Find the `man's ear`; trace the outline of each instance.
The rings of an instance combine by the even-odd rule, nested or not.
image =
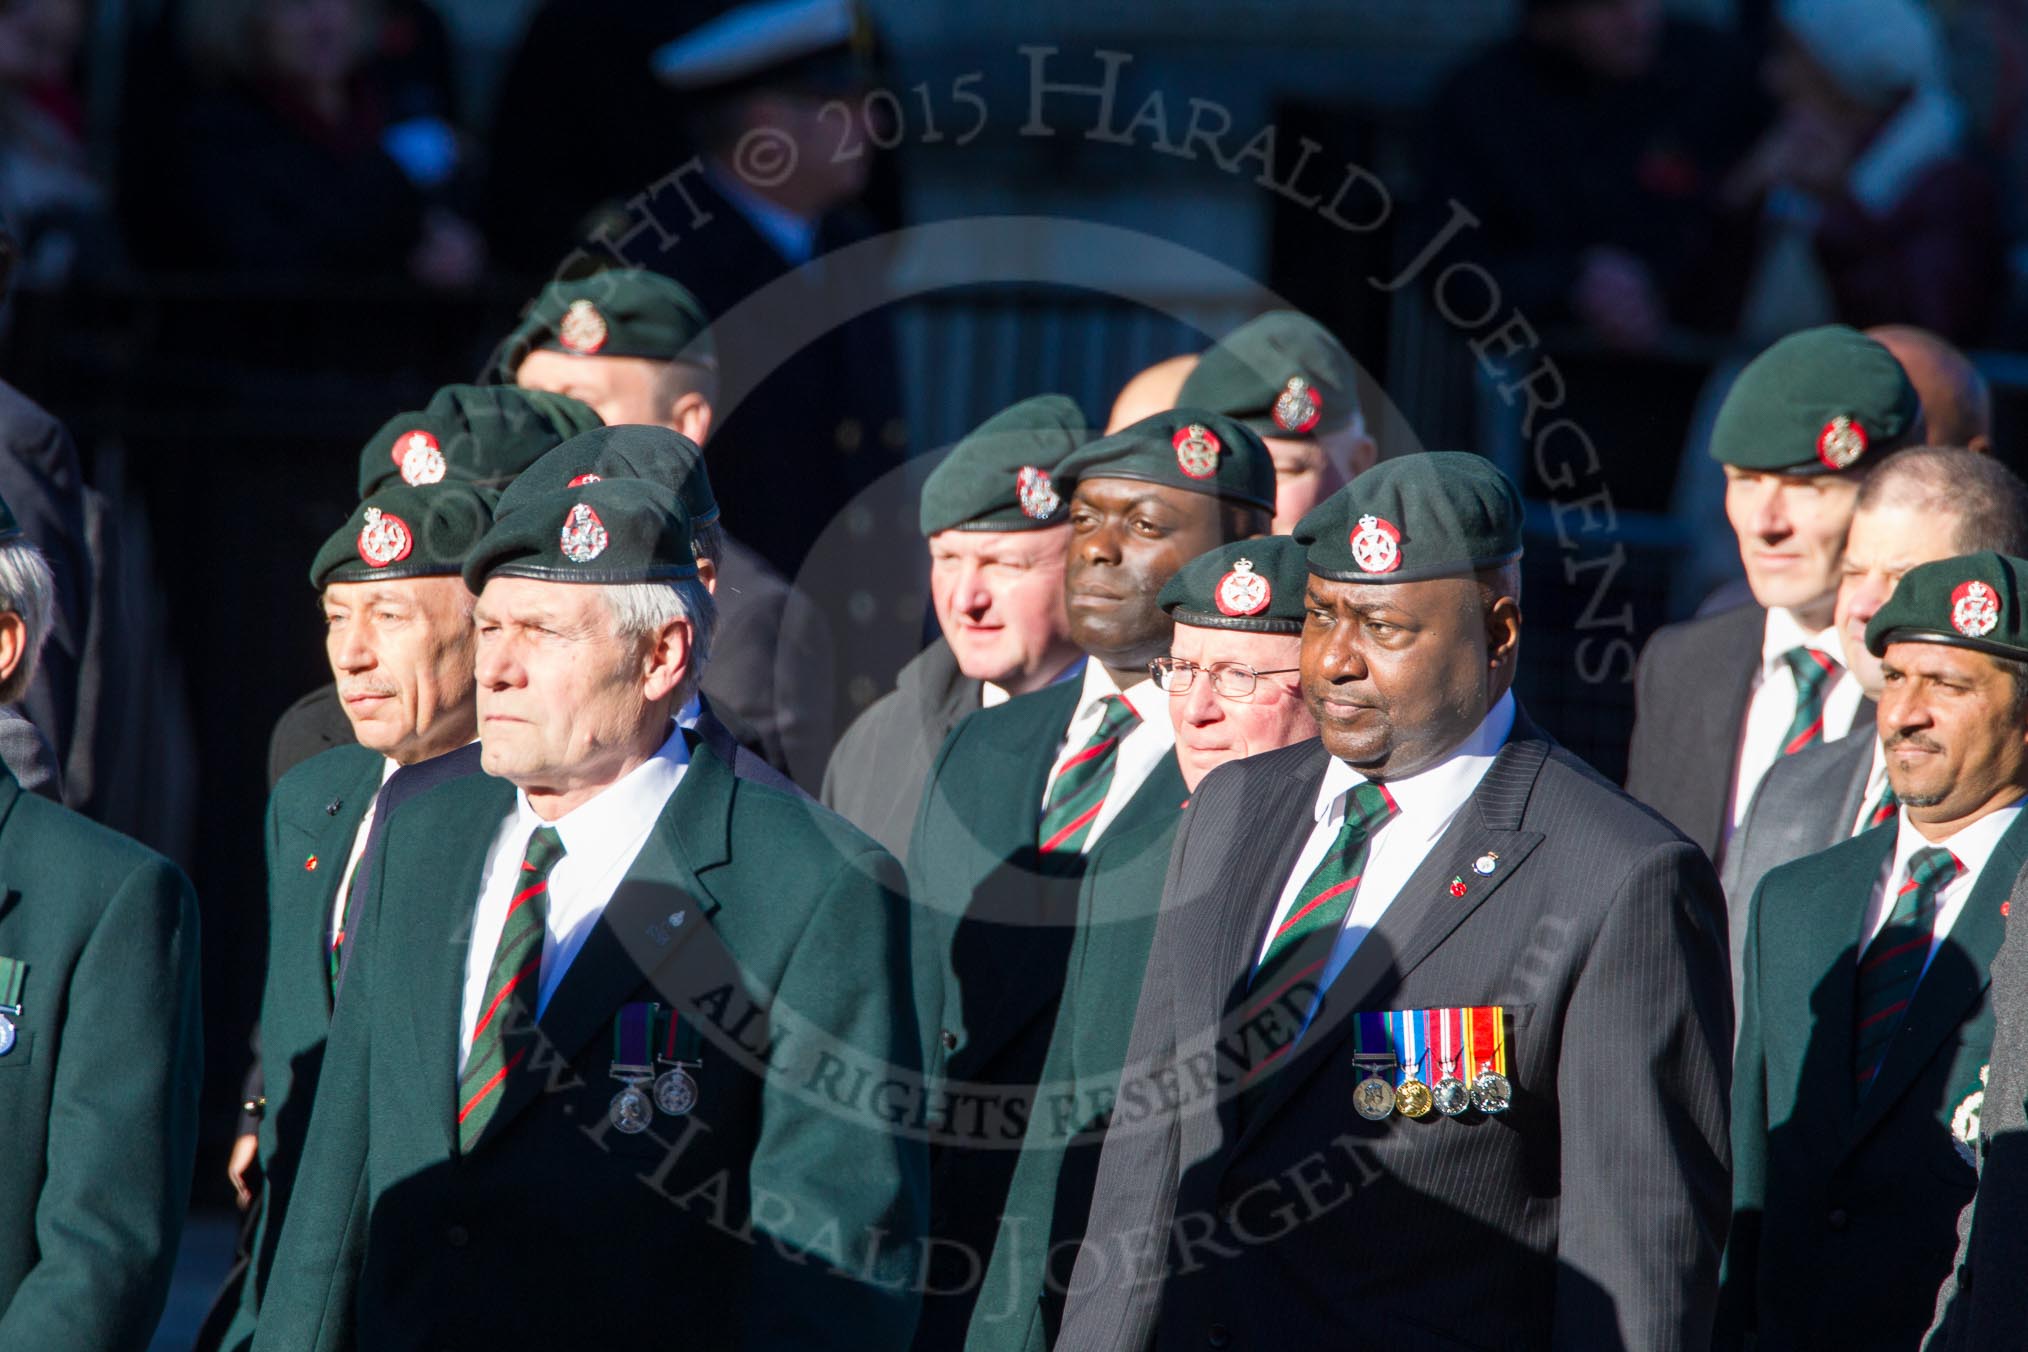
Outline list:
[[[697,558],[696,563],[700,581],[707,591],[715,597],[717,577],[715,560],[704,558]]]
[[[692,628],[688,619],[676,618],[666,623],[653,635],[643,659],[644,671],[644,693],[651,702],[667,697],[681,684],[690,667]]]
[[[25,657],[27,650],[27,631],[25,622],[19,612],[0,612],[0,682],[4,682],[14,674]]]
[[[702,393],[693,390],[678,397],[672,402],[668,411],[668,423],[675,430],[701,447],[708,437],[713,421],[713,409]]]

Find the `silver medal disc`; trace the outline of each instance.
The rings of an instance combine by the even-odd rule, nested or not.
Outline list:
[[[1506,1112],[1511,1104],[1512,1086],[1507,1076],[1488,1070],[1475,1077],[1470,1088],[1472,1105],[1484,1114],[1495,1115]]]
[[[18,1039],[16,1026],[11,1017],[4,1013],[0,1013],[0,1056],[4,1056],[12,1050]]]
[[[1364,1078],[1355,1090],[1355,1108],[1364,1118],[1377,1121],[1388,1117],[1394,1110],[1396,1097],[1394,1088],[1385,1078],[1376,1075]]]
[[[612,1098],[609,1108],[609,1119],[613,1127],[625,1134],[637,1134],[648,1129],[655,1113],[648,1096],[638,1084],[629,1084]]]
[[[678,1067],[666,1071],[655,1080],[653,1090],[655,1106],[662,1112],[672,1116],[681,1116],[690,1113],[696,1105],[698,1098],[698,1084],[685,1069]]]
[[[1471,1105],[1470,1094],[1465,1083],[1454,1076],[1445,1076],[1432,1087],[1432,1098],[1437,1111],[1448,1117],[1457,1117],[1467,1111]]]

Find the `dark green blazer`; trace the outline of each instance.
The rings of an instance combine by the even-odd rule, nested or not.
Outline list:
[[[537,1021],[537,1043],[508,1082],[487,1133],[467,1155],[457,1146],[457,1047],[466,959],[473,915],[489,845],[515,803],[510,784],[478,774],[421,792],[390,818],[365,924],[334,1019],[303,1161],[262,1307],[255,1348],[624,1347],[646,1338],[702,1348],[906,1347],[917,1313],[912,1281],[925,1206],[926,1168],[919,1138],[895,1129],[920,1070],[908,985],[906,911],[898,866],[863,835],[812,802],[735,776],[701,743],[668,806]],[[647,1133],[624,1136],[610,1125],[616,1016],[623,1004],[652,1001],[677,1006],[702,1033],[699,1105],[686,1117],[657,1116]]]
[[[0,1348],[39,1352],[114,1352],[147,1347],[164,1306],[190,1192],[201,1072],[198,917],[192,889],[176,867],[147,848],[23,790],[0,771],[0,955],[27,963],[16,1042],[0,1063],[0,1282]]]
[[[1109,833],[1089,855],[1079,898],[1077,928],[1034,1110],[1029,1118],[978,1303],[973,1309],[965,1352],[1040,1352],[1051,1345],[1061,1321],[1063,1298],[1090,1207],[1104,1131],[1116,1091],[1160,909],[1168,865],[1181,815],[1180,809],[1122,834]],[[1052,1272],[1043,1267],[1053,1252],[1056,1260]]]
[[[259,1210],[248,1270],[240,1286],[238,1307],[224,1346],[242,1348],[251,1336],[302,1149],[332,1011],[328,977],[328,927],[355,834],[381,785],[386,759],[357,744],[335,746],[285,772],[269,798],[265,838],[268,887],[268,952],[259,1019],[265,1111],[259,1126]]]
[[[1767,873],[1751,904],[1732,1106],[1734,1209],[1721,1294],[1720,1345],[1776,1349],[1917,1347],[1932,1317],[1937,1288],[1953,1268],[1958,1213],[1974,1194],[1977,1172],[1956,1143],[1952,1118],[1981,1085],[1994,1034],[1988,972],[2007,926],[2001,908],[2028,855],[2028,815],[2021,816],[2002,837],[1918,986],[1873,1087],[1858,1099],[1852,1064],[1853,1005],[1870,895],[1895,846],[1893,823]]]
[[[1017,1150],[1043,1071],[1076,925],[1079,892],[1089,856],[1041,854],[1036,835],[1048,775],[1083,690],[1070,680],[969,715],[947,737],[931,770],[909,850],[917,1002],[937,1104],[947,1109],[949,1129],[933,1131],[931,1233],[935,1239],[918,1347],[943,1352],[961,1345],[1019,1154]],[[1162,758],[1100,839],[1100,844],[1174,817],[1186,794],[1173,752]]]

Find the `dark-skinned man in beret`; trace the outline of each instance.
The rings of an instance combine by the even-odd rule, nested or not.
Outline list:
[[[551,281],[498,350],[497,372],[504,381],[581,400],[596,410],[608,426],[645,425],[668,429],[705,448],[717,422],[719,376],[716,344],[700,303],[679,283],[658,273],[636,268],[615,268]],[[714,516],[710,521],[692,519],[701,569],[719,604],[721,630],[706,689],[720,716],[745,744],[812,789],[818,784],[834,739],[837,665],[831,629],[810,599]]]
[[[912,1020],[900,868],[872,842],[809,800],[742,779],[674,722],[708,660],[713,616],[679,499],[657,484],[615,477],[531,497],[504,514],[466,560],[465,581],[476,592],[478,711],[484,773],[417,794],[391,822],[367,907],[367,936],[349,964],[305,1156],[254,1347],[600,1346],[665,1329],[700,1347],[787,1348],[898,1346],[910,1336],[925,1174],[920,1141],[830,1087],[848,1064],[913,1074],[920,1042]]]
[[[1732,1110],[1734,1216],[1725,1261],[1720,1347],[1917,1349],[1955,1252],[1957,1215],[1975,1193],[1974,1143],[1994,1040],[1990,969],[2006,931],[2008,895],[2028,856],[2028,613],[2028,560],[1984,552],[1913,567],[1866,627],[1866,645],[1885,675],[1877,723],[1899,809],[1886,824],[1770,872],[1751,901]]]
[[[197,903],[188,882],[169,860],[22,787],[0,767],[0,1135],[9,1163],[0,1173],[0,1346],[54,1352],[140,1352],[149,1346],[166,1301],[189,1198],[196,1137],[202,1054]],[[0,501],[0,545],[23,538],[11,511]]]
[[[1517,587],[1523,510],[1514,484],[1479,456],[1428,452],[1384,462],[1320,505],[1299,526],[1309,571],[1300,676],[1322,738],[1226,765],[1206,776],[1184,813],[1057,1348],[1276,1348],[1341,1344],[1349,1334],[1384,1345],[1699,1348],[1709,1340],[1726,1199],[1725,1086],[1730,1033],[1718,882],[1702,852],[1537,730],[1510,693],[1522,630]]]
[[[1187,408],[1162,413],[1084,446],[1061,462],[1058,473],[1072,484],[1064,588],[1073,639],[1089,657],[1081,676],[969,716],[945,740],[929,777],[909,850],[917,992],[931,1075],[927,1124],[933,1135],[932,1239],[920,1348],[961,1346],[993,1240],[1047,1049],[1075,923],[1077,893],[1088,852],[1102,840],[1173,815],[1186,793],[1173,750],[1174,732],[1147,663],[1168,653],[1173,621],[1159,606],[1159,592],[1184,564],[1213,547],[1264,533],[1273,504],[1273,466],[1258,436],[1230,418]]]
[[[1077,928],[1035,1111],[1031,1114],[990,1262],[966,1341],[968,1352],[1048,1348],[1061,1321],[1062,1300],[1087,1216],[1098,1153],[1125,1053],[1182,804],[1176,811],[1102,842],[1089,857],[1078,903]],[[1186,789],[1192,792],[1216,766],[1316,737],[1316,723],[1302,697],[1299,668],[1307,572],[1304,547],[1286,535],[1221,546],[1186,565],[1164,586],[1158,601],[1176,625],[1167,655],[1152,662],[1175,733],[1178,763]]]
[[[1272,531],[1287,535],[1310,509],[1376,462],[1378,448],[1366,429],[1358,399],[1356,366],[1341,344],[1320,323],[1295,311],[1270,311],[1240,326],[1203,354],[1176,395],[1176,404],[1204,408],[1238,419],[1262,437],[1275,461],[1278,493]]]
[[[999,412],[954,446],[924,482],[918,520],[930,553],[930,598],[941,635],[900,671],[895,689],[867,708],[843,736],[826,771],[822,800],[901,857],[905,857],[931,764],[948,733],[964,716],[1071,677],[1081,668],[1083,653],[1071,639],[1063,592],[1070,486],[1055,477],[1062,460],[1091,437],[1076,403],[1061,395],[1040,395]]]
[[[1872,706],[1840,657],[1834,612],[1847,532],[1864,477],[1893,451],[1924,440],[1916,390],[1886,347],[1845,326],[1833,325],[1793,334],[1772,345],[1744,368],[1719,410],[1708,449],[1724,470],[1726,514],[1737,541],[1753,602],[1658,630],[1643,650],[1635,674],[1635,718],[1626,784],[1628,792],[1662,814],[1717,861],[1773,761],[1868,725]]]

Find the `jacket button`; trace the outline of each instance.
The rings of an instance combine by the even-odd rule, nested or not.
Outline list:
[[[446,1231],[445,1238],[450,1247],[457,1249],[462,1249],[468,1246],[470,1238],[468,1230],[461,1225],[452,1225]]]
[[[1228,1347],[1231,1342],[1231,1336],[1225,1325],[1213,1323],[1207,1331],[1207,1344],[1214,1349],[1220,1349]]]
[[[947,1051],[952,1051],[957,1048],[959,1039],[954,1031],[947,1029],[941,1031],[939,1040],[942,1047]]]
[[[1843,1208],[1831,1210],[1826,1219],[1828,1227],[1835,1231],[1841,1231],[1846,1228],[1849,1218],[1848,1214]]]

